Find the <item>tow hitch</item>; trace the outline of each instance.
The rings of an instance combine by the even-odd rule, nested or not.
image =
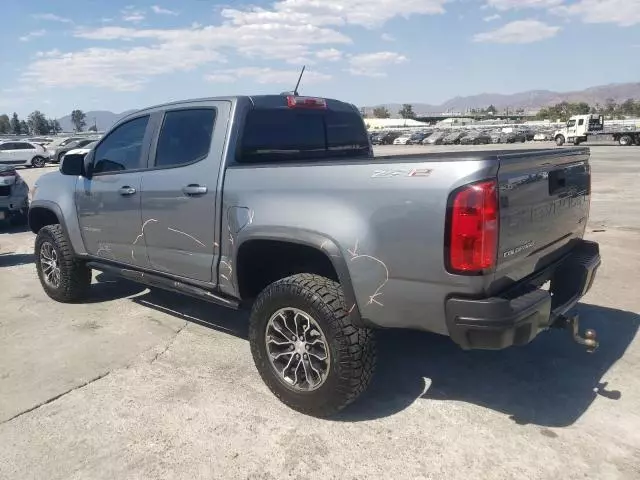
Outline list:
[[[584,335],[581,335],[579,331],[579,316],[576,314],[569,317],[565,316],[560,317],[554,324],[557,328],[570,329],[572,334],[573,340],[577,343],[586,347],[588,353],[593,353],[598,348],[599,344],[596,331],[592,329],[585,330]]]

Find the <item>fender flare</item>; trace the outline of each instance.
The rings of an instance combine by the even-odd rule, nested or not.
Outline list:
[[[342,288],[347,308],[352,305],[349,311],[350,318],[354,325],[361,327],[369,326],[361,316],[347,263],[338,245],[334,239],[318,232],[292,227],[256,227],[249,230],[242,230],[238,233],[237,244],[234,254],[234,263],[237,263],[237,255],[242,245],[248,241],[255,240],[268,240],[308,246],[320,251],[329,259],[335,270]],[[234,273],[234,283],[238,286],[237,269]]]

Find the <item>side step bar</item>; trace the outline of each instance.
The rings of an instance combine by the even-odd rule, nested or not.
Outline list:
[[[208,290],[158,275],[94,261],[87,262],[87,266],[96,270],[110,273],[146,286],[155,287],[174,292],[183,294],[236,310],[241,306],[238,300],[214,294]]]

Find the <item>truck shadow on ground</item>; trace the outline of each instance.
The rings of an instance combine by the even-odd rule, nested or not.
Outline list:
[[[603,396],[613,402],[621,398],[623,385],[611,385],[602,382],[603,376],[623,355],[635,336],[640,324],[640,316],[635,313],[580,303],[577,307],[581,321],[581,329],[592,328],[597,330],[600,343],[599,349],[592,355],[573,341],[568,331],[552,330],[543,333],[529,345],[500,351],[463,351],[446,338],[421,332],[401,331],[383,331],[378,335],[379,343],[378,369],[370,390],[354,405],[340,414],[339,421],[360,421],[388,416],[401,411],[420,399],[468,402],[507,414],[519,425],[533,424],[548,427],[564,427],[572,424],[586,411],[597,396]]]
[[[35,262],[35,258],[34,254],[5,253],[0,253],[0,268],[17,266],[30,264]]]
[[[597,330],[601,347],[591,355],[582,347],[574,343],[568,331],[552,330],[543,333],[529,345],[500,351],[463,351],[446,337],[422,332],[405,330],[382,330],[377,333],[379,354],[376,374],[368,391],[354,404],[333,419],[338,421],[357,422],[390,416],[402,411],[418,401],[454,401],[470,403],[507,414],[519,425],[533,424],[548,427],[563,427],[573,424],[586,411],[598,395],[614,402],[624,395],[621,385],[611,385],[602,382],[603,376],[624,354],[640,327],[640,314],[593,305],[579,304],[577,308],[581,321],[581,329],[592,328]],[[91,301],[106,301],[129,296],[137,304],[190,322],[248,340],[248,312],[234,311],[181,295],[154,289],[145,292],[146,287],[99,273]]]
[[[121,298],[130,297],[131,301],[142,306],[215,330],[236,336],[248,341],[248,313],[243,311],[235,311],[184,295],[153,288],[148,290],[146,286],[103,273],[96,275],[97,283],[93,283],[90,298],[83,303],[100,303]]]

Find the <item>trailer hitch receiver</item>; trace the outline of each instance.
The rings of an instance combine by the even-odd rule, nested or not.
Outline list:
[[[569,317],[564,316],[560,317],[556,323],[558,328],[570,329],[572,334],[573,340],[577,343],[586,347],[588,353],[593,353],[598,348],[599,344],[596,331],[592,329],[587,329],[582,336],[579,331],[579,317],[577,314]]]

